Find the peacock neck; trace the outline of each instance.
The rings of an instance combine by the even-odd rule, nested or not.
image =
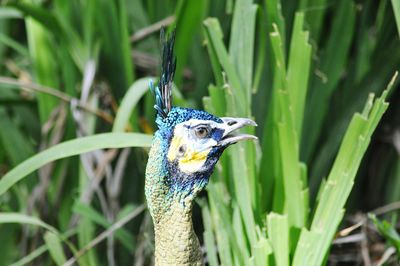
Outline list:
[[[155,255],[156,265],[203,265],[201,251],[199,241],[193,229],[191,214],[192,216],[192,210],[178,202],[172,204],[170,209],[164,214],[158,222],[154,221],[155,235]]]
[[[166,182],[168,182],[168,173],[166,168],[163,154],[165,154],[165,143],[156,135],[153,141],[152,147],[150,151],[146,171],[145,191],[150,213],[153,219],[155,234],[155,257],[156,265],[203,265],[201,251],[199,241],[193,229],[192,220],[192,198],[183,197],[181,193],[175,191],[171,191]]]

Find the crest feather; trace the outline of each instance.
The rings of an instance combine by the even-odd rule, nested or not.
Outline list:
[[[176,58],[174,54],[175,30],[169,35],[166,36],[164,27],[162,28],[160,33],[161,51],[161,73],[159,83],[155,88],[151,81],[150,88],[155,95],[156,105],[155,103],[154,107],[157,111],[157,116],[162,118],[166,118],[171,109],[172,95],[172,88],[173,80],[176,68]]]

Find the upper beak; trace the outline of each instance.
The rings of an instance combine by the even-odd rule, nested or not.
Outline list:
[[[224,120],[223,121],[223,125],[222,126],[224,130],[224,133],[221,139],[218,143],[219,146],[225,146],[236,143],[237,142],[243,140],[252,139],[257,140],[258,138],[256,136],[248,134],[234,134],[233,132],[236,130],[241,128],[245,126],[257,126],[257,125],[253,120],[246,118],[238,118],[224,117],[220,119]]]

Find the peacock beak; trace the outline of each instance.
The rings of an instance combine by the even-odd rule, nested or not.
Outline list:
[[[246,118],[240,118],[224,117],[220,119],[224,120],[221,126],[224,131],[223,135],[221,139],[218,143],[218,146],[227,146],[235,143],[239,141],[251,139],[255,140],[259,139],[256,136],[248,134],[237,134],[233,132],[245,126],[257,126],[257,125],[253,120]]]

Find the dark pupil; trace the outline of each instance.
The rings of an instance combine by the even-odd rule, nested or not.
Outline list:
[[[203,138],[206,137],[207,133],[207,130],[203,127],[199,128],[196,130],[197,135],[196,133],[197,137]]]

